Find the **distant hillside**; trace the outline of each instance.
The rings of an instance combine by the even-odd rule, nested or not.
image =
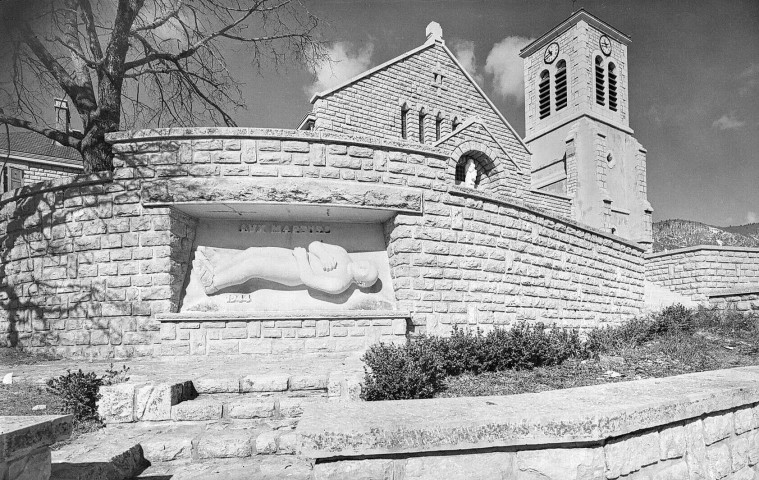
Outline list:
[[[759,223],[727,227],[716,227],[693,221],[675,219],[659,221],[653,224],[653,251],[656,252],[699,245],[714,245],[759,247]]]

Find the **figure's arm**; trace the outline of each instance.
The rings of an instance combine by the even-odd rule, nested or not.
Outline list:
[[[333,271],[337,266],[338,262],[344,259],[349,259],[347,251],[343,248],[339,246],[328,244],[318,241],[314,241],[309,244],[308,251],[315,255],[319,259],[322,264],[324,271]]]
[[[307,287],[331,294],[338,294],[344,292],[351,285],[351,280],[346,278],[341,278],[315,274],[309,263],[308,257],[308,253],[303,247],[298,247],[294,249],[294,256],[296,260],[301,280]]]

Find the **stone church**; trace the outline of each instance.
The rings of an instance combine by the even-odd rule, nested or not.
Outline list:
[[[442,148],[457,160],[456,183],[516,199],[531,205],[633,241],[648,248],[651,244],[651,207],[646,195],[646,151],[633,135],[629,122],[627,35],[581,9],[521,50],[524,66],[526,136],[523,140],[445,44],[440,25],[432,21],[426,30],[426,43],[312,98],[313,110],[298,127],[306,130],[411,141]]]

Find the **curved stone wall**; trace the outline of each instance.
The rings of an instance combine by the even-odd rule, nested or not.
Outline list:
[[[630,242],[548,214],[512,199],[454,186],[455,162],[439,149],[401,142],[288,130],[195,128],[123,132],[109,136],[116,153],[114,174],[31,186],[0,197],[3,319],[0,323],[3,344],[42,349],[51,348],[68,355],[139,355],[160,352],[160,325],[155,315],[176,312],[192,256],[197,220],[214,216],[220,205],[241,218],[254,218],[259,207],[294,207],[345,214],[362,209],[383,223],[397,309],[409,313],[413,331],[446,332],[451,324],[506,325],[517,320],[539,320],[584,328],[606,321],[618,321],[639,313],[643,302],[642,250]]]

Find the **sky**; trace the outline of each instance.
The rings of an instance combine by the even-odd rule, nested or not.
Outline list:
[[[648,150],[648,196],[654,208],[654,220],[677,218],[694,220],[720,226],[759,222],[759,0],[688,1],[607,0],[603,1],[577,0],[574,8],[583,8],[632,37],[628,50],[629,70],[630,123],[636,137]],[[441,24],[445,41],[519,133],[524,134],[523,76],[519,49],[569,16],[573,8],[571,0],[541,0],[519,1],[491,0],[315,0],[305,3],[322,21],[322,31],[334,61],[313,74],[296,68],[260,75],[245,68],[244,57],[237,63],[241,79],[246,82],[245,97],[248,109],[235,115],[241,125],[294,128],[310,109],[309,96],[424,43],[426,25],[433,20]]]

